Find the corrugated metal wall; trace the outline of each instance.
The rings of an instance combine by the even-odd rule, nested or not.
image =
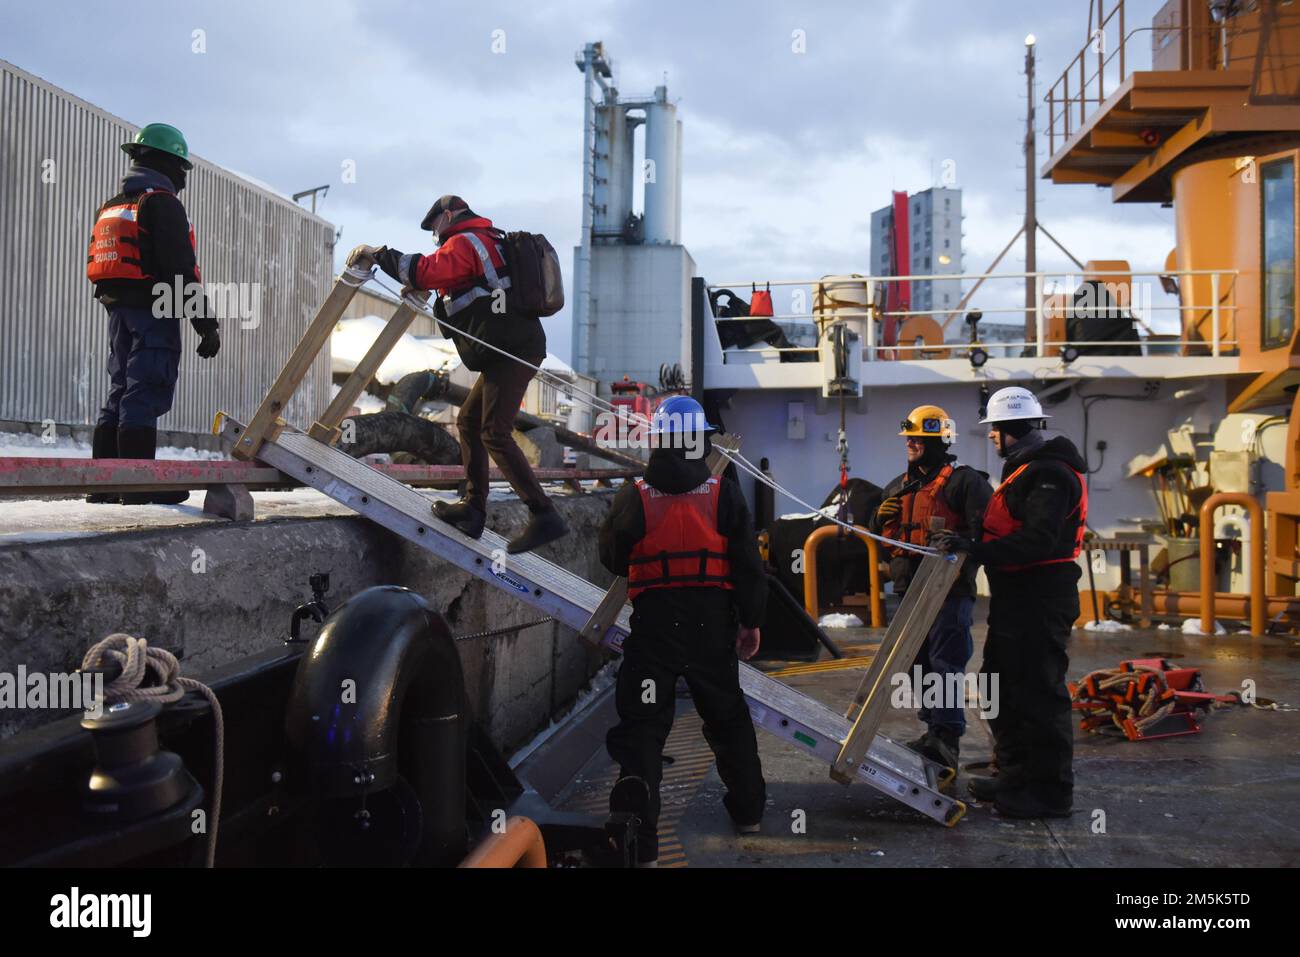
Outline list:
[[[107,393],[107,315],[85,277],[85,257],[94,216],[102,203],[116,193],[128,160],[118,147],[139,129],[0,60],[0,323],[0,420],[93,424]],[[159,427],[179,431],[207,432],[217,409],[245,418],[250,416],[331,287],[334,226],[289,201],[194,156],[194,167],[181,198],[195,227],[199,262],[205,283],[260,283],[259,297],[247,286],[243,302],[259,306],[247,320],[237,312],[221,321],[222,350],[217,358],[203,361],[194,352],[198,339],[186,321],[176,402]],[[289,408],[287,418],[298,425],[309,423],[329,400],[329,356],[325,350]]]

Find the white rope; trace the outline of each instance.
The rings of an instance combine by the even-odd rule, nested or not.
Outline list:
[[[765,474],[743,455],[737,451],[731,451],[715,445],[714,448],[743,470],[765,485],[815,513],[821,514],[830,521],[856,534],[861,534],[891,546],[925,555],[932,555],[941,557],[948,561],[956,561],[956,556],[943,553],[934,548],[903,542],[873,533],[859,526],[852,525],[832,516],[826,515],[822,510],[811,505],[783,487]]]
[[[634,417],[648,426],[651,422],[644,416],[614,406],[602,398],[578,388],[573,384],[500,348],[459,329],[450,326],[452,332],[490,349],[531,369],[565,390],[588,398],[595,407],[601,407],[617,416]],[[765,475],[739,452],[730,452],[715,446],[728,459],[762,483],[813,512],[821,512]],[[872,533],[860,527],[826,516],[836,524],[856,534],[862,534],[891,546],[925,555],[938,555],[949,561],[956,561],[955,556],[942,553],[933,548],[915,545]],[[418,311],[437,321],[437,315],[424,304],[410,296],[404,296],[378,278],[377,272],[372,269],[370,280]]]
[[[87,651],[81,666],[83,673],[100,669],[106,659],[117,662],[121,673],[104,687],[104,706],[121,701],[154,701],[162,705],[180,700],[189,689],[204,694],[212,710],[214,725],[213,790],[205,865],[211,869],[214,865],[222,796],[224,755],[224,726],[221,706],[214,692],[201,682],[180,675],[180,664],[174,655],[164,649],[148,646],[147,641],[116,632],[95,644]],[[150,670],[153,674],[152,684],[142,687]]]

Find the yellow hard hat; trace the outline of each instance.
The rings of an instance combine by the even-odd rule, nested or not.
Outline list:
[[[899,436],[916,437],[939,437],[950,443],[955,439],[956,435],[954,424],[944,409],[936,405],[928,404],[916,407],[900,425]]]

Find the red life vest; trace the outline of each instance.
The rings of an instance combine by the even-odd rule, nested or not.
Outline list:
[[[898,517],[883,524],[882,535],[895,540],[922,546],[928,545],[931,532],[930,519],[935,517],[944,519],[944,528],[949,531],[958,531],[962,516],[951,508],[942,497],[941,492],[954,471],[954,466],[949,463],[944,465],[933,479],[916,491],[903,496]],[[909,553],[904,549],[890,549],[896,557]]]
[[[985,513],[981,541],[986,542],[997,540],[1011,534],[1021,528],[1023,523],[1012,516],[1006,501],[1006,491],[1028,467],[1027,463],[1014,470],[995,490]],[[1006,566],[995,566],[998,571],[1018,571],[1052,564],[1074,562],[1081,553],[1086,526],[1088,502],[1088,489],[1082,473],[1071,470],[1079,482],[1081,493],[1079,503],[1066,518],[1078,515],[1072,554],[1020,565]]]
[[[87,278],[93,282],[122,279],[133,280],[151,280],[161,278],[145,271],[141,256],[141,239],[148,233],[139,224],[139,212],[145,198],[153,192],[171,193],[167,190],[147,189],[131,199],[110,202],[100,209],[93,228],[87,258]],[[191,223],[189,230],[190,245],[196,250],[194,229]],[[196,264],[195,278],[202,281]]]
[[[681,494],[669,494],[658,491],[640,478],[636,483],[645,516],[646,535],[633,547],[629,559],[628,594],[630,599],[651,588],[708,587],[732,589],[727,539],[717,529],[718,504],[721,486],[719,478],[713,477],[695,489]]]

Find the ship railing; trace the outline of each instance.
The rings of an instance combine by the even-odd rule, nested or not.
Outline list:
[[[1086,125],[1091,112],[1102,105],[1121,85],[1129,75],[1139,69],[1154,69],[1152,50],[1158,41],[1163,48],[1175,43],[1183,46],[1182,54],[1169,60],[1179,64],[1179,69],[1229,69],[1232,65],[1231,51],[1234,42],[1247,35],[1262,30],[1258,18],[1241,24],[1236,18],[1200,26],[1170,23],[1126,29],[1124,0],[1115,0],[1107,12],[1105,0],[1097,0],[1095,21],[1090,17],[1087,40],[1050,88],[1044,99],[1048,110],[1049,156]]]
[[[1019,348],[1030,356],[1049,357],[1069,347],[1142,347],[1144,354],[1160,354],[1175,350],[1182,354],[1206,352],[1215,358],[1236,349],[1236,269],[1124,270],[1085,269],[1068,271],[916,274],[905,276],[834,275],[813,279],[731,281],[707,284],[708,291],[790,287],[795,311],[765,316],[714,317],[718,325],[767,319],[775,323],[816,325],[819,341],[826,326],[845,321],[862,328],[866,359],[933,358],[935,353],[963,353],[977,346],[984,350]],[[885,306],[891,286],[974,280],[976,285],[954,306],[928,309],[890,309]],[[1139,338],[1120,341],[1078,340],[1052,332],[1052,324],[1073,318],[1131,319]],[[976,325],[973,337],[961,340],[946,336],[950,325],[964,314],[967,324],[977,317],[1004,315],[1024,317],[1024,339],[987,338]],[[989,302],[976,304],[972,295],[987,282],[1009,281],[1030,289],[1033,305],[1010,305],[1005,287],[998,293],[984,292]],[[773,352],[811,352],[819,346],[765,347]],[[1172,312],[1178,319],[1162,332],[1151,325]],[[1105,293],[1100,301],[1090,301],[1083,282]],[[909,321],[930,320],[925,330],[911,328]],[[1158,286],[1168,303],[1156,300],[1154,290]],[[1000,331],[1019,324],[1001,324]],[[1083,296],[1082,302],[1071,298],[1077,293]]]

